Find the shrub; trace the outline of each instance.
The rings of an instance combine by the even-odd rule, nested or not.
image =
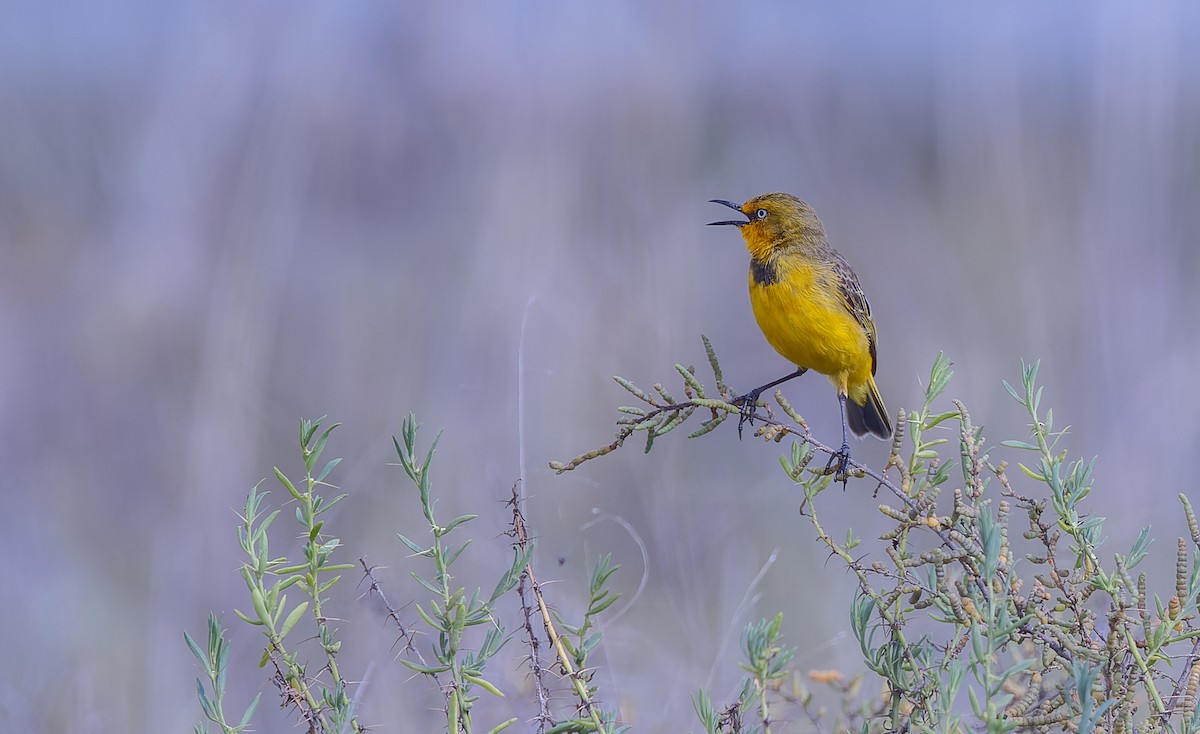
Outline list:
[[[781,417],[766,402],[754,407],[755,435],[778,444],[790,439],[782,469],[803,491],[802,513],[815,536],[855,577],[859,589],[846,618],[862,652],[863,670],[852,677],[835,670],[799,672],[781,636],[781,615],[748,625],[742,636],[746,675],[735,700],[717,706],[703,689],[693,698],[700,726],[707,734],[792,731],[923,732],[1015,731],[1200,732],[1197,690],[1200,680],[1200,527],[1187,497],[1179,495],[1190,537],[1176,542],[1174,588],[1153,594],[1141,566],[1153,547],[1148,527],[1127,552],[1104,557],[1103,519],[1086,512],[1095,461],[1067,459],[1051,411],[1043,409],[1036,364],[1023,366],[1019,385],[1003,385],[1029,416],[1029,436],[992,444],[961,402],[940,403],[953,372],[939,354],[918,410],[900,411],[889,457],[879,470],[851,461],[851,475],[885,497],[879,508],[890,528],[875,540],[830,530],[822,520],[821,505],[834,477],[820,457],[833,456],[777,390],[774,397]],[[486,676],[486,668],[507,641],[519,636],[535,687],[530,717],[539,733],[623,731],[627,726],[602,707],[588,654],[603,640],[594,622],[617,598],[606,585],[617,568],[603,556],[593,571],[586,614],[573,624],[551,612],[533,570],[533,549],[516,486],[510,500],[512,561],[488,594],[455,586],[450,568],[463,560],[470,541],[454,541],[475,515],[438,522],[429,472],[437,440],[418,458],[416,420],[409,415],[394,446],[430,529],[429,542],[399,537],[410,552],[430,562],[431,573],[412,575],[415,617],[433,633],[422,647],[364,560],[358,560],[371,591],[384,602],[405,646],[402,663],[428,679],[441,697],[448,732],[473,732],[485,698],[504,695]],[[272,666],[274,685],[310,731],[364,731],[337,659],[338,646],[321,597],[351,564],[331,562],[340,542],[326,535],[321,515],[345,495],[327,501],[316,494],[337,461],[312,474],[331,431],[319,421],[302,423],[301,444],[306,474],[298,489],[278,468],[275,477],[298,504],[296,518],[304,530],[303,560],[269,559],[266,535],[279,510],[263,515],[264,493],[251,489],[239,532],[252,613],[236,613],[265,634],[262,664]],[[621,377],[615,379],[638,403],[621,407],[615,441],[550,467],[561,473],[613,452],[641,433],[647,453],[657,440],[698,414],[704,418],[689,436],[700,437],[739,413],[708,339],[703,340],[716,387],[704,386],[693,369],[677,365],[684,399],[678,401],[659,383],[648,392]],[[207,651],[184,633],[206,676],[197,683],[204,717],[225,733],[243,730],[258,700],[232,725],[223,710],[228,645],[215,617],[211,617]],[[287,641],[302,618],[316,630],[318,674]],[[497,601],[516,593],[522,617],[507,625],[498,617]],[[551,670],[569,681],[570,699],[552,696],[544,678]],[[832,690],[840,705],[819,707],[814,690]],[[284,591],[294,586],[305,600],[289,608]],[[511,717],[489,728],[498,732],[519,720]],[[870,695],[872,678],[884,695]]]

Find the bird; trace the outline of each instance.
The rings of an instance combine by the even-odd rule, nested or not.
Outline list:
[[[736,226],[740,231],[750,256],[748,278],[750,300],[755,319],[770,346],[796,366],[796,370],[734,399],[731,403],[740,407],[739,436],[744,422],[753,422],[753,411],[762,392],[813,370],[827,376],[837,390],[842,422],[842,446],[830,458],[826,473],[832,468],[836,479],[845,483],[850,459],[848,428],[857,436],[870,434],[885,440],[892,436],[892,424],[874,379],[877,366],[877,335],[868,301],[852,267],[828,242],[825,228],[811,205],[788,193],[776,192],[758,195],[740,204],[718,198],[709,201],[738,211],[745,219],[710,222],[709,226]]]

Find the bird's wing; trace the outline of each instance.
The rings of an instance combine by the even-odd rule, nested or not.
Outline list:
[[[873,322],[869,303],[853,270],[840,253],[833,252],[834,270],[838,278],[838,283],[845,307],[863,328],[868,338],[871,361],[871,371],[874,376],[876,369],[876,328]]]

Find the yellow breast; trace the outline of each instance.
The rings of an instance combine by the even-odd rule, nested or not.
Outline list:
[[[760,282],[752,267],[749,282],[750,300],[757,323],[773,348],[792,363],[827,375],[839,390],[846,391],[848,383],[857,384],[870,375],[870,348],[866,332],[845,306],[836,275],[829,266],[796,256],[775,258],[773,277]]]

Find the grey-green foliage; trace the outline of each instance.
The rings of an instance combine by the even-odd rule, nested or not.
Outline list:
[[[1094,460],[1067,459],[1064,429],[1044,410],[1036,364],[1024,366],[1019,387],[1005,386],[1030,417],[1029,437],[992,444],[961,403],[940,404],[953,372],[939,354],[919,409],[900,412],[888,462],[880,470],[852,461],[850,473],[884,496],[878,508],[890,527],[876,539],[859,537],[850,527],[832,533],[821,518],[832,476],[813,457],[835,451],[815,438],[779,391],[775,397],[783,418],[761,405],[755,433],[768,441],[794,440],[780,464],[804,494],[801,506],[816,538],[858,582],[846,621],[862,653],[862,672],[849,677],[836,670],[810,671],[807,682],[793,666],[792,651],[781,643],[781,616],[750,624],[743,637],[745,677],[733,701],[718,707],[704,690],[693,701],[706,734],[797,731],[882,732],[1134,731],[1198,734],[1200,711],[1200,526],[1187,496],[1179,495],[1189,536],[1176,542],[1174,585],[1157,594],[1140,568],[1154,548],[1148,527],[1127,551],[1102,558],[1103,522],[1085,504],[1095,486]],[[544,627],[551,652],[535,678],[539,713],[531,718],[540,734],[623,731],[629,727],[596,703],[602,698],[593,654],[602,638],[596,619],[618,598],[607,585],[617,568],[605,554],[593,570],[586,613],[577,624],[550,612],[531,567],[532,550],[514,491],[513,558],[489,593],[463,588],[454,581],[456,564],[470,560],[470,538],[460,538],[474,514],[439,523],[430,474],[437,441],[418,453],[416,420],[409,415],[395,444],[401,465],[414,486],[429,534],[422,542],[400,535],[407,550],[429,564],[430,571],[412,573],[415,590],[431,597],[412,608],[434,635],[420,648],[406,631],[405,665],[433,679],[444,701],[447,734],[473,732],[482,693],[503,695],[484,673],[508,640],[497,606],[503,596],[525,581],[536,604],[519,597],[529,661],[539,660],[536,627]],[[252,612],[237,615],[261,630],[266,640],[260,664],[271,666],[282,697],[311,732],[364,731],[337,658],[340,647],[325,598],[348,565],[333,562],[342,544],[325,530],[326,512],[345,497],[321,497],[335,460],[316,470],[331,429],[305,420],[300,428],[305,480],[296,484],[277,468],[276,478],[295,502],[303,559],[271,556],[268,532],[279,515],[256,485],[248,495],[238,533]],[[661,437],[698,411],[706,418],[692,437],[704,436],[737,411],[708,340],[705,349],[718,384],[713,394],[690,368],[679,367],[685,400],[678,400],[660,384],[651,393],[617,380],[647,406],[622,409],[618,441],[554,467],[562,472],[613,451],[635,432]],[[258,700],[234,724],[224,712],[229,647],[215,617],[210,617],[207,650],[184,634],[203,671],[197,690],[205,720],[227,734],[246,729]],[[572,691],[574,701],[553,701],[539,674],[555,666]],[[307,619],[315,630],[293,646],[294,629]],[[1016,474],[1009,475],[1009,457],[1027,457]],[[362,560],[372,592],[382,595],[378,581]],[[492,726],[495,733],[519,721],[515,716]],[[316,640],[317,654],[305,655],[305,640]],[[883,695],[863,690],[874,679]],[[289,588],[305,597],[289,605]]]
[[[1037,384],[1038,364],[1023,365],[1019,386],[1004,385],[1029,417],[1029,437],[992,444],[959,401],[944,406],[941,397],[954,373],[940,354],[932,368],[921,406],[900,413],[889,459],[880,470],[851,461],[851,471],[885,499],[878,509],[892,524],[876,541],[826,529],[820,513],[832,476],[815,457],[836,450],[815,437],[778,390],[775,401],[787,419],[756,412],[756,435],[770,441],[795,440],[781,460],[785,473],[803,489],[805,514],[819,541],[853,573],[859,588],[849,614],[849,624],[861,647],[864,666],[884,682],[883,707],[843,705],[828,726],[835,731],[938,731],[1076,730],[1194,732],[1200,676],[1200,612],[1200,529],[1187,496],[1179,495],[1191,538],[1177,541],[1174,586],[1165,596],[1149,592],[1149,579],[1137,570],[1152,548],[1148,527],[1128,551],[1102,558],[1104,520],[1085,506],[1095,484],[1095,459],[1069,459],[1064,447],[1068,429],[1056,427],[1053,412],[1042,407],[1044,388]],[[658,384],[649,392],[626,380],[617,381],[643,405],[623,408],[616,442],[550,467],[562,473],[618,449],[627,437],[644,430],[657,435],[697,410],[708,417],[691,436],[703,436],[736,410],[708,340],[704,346],[718,386],[715,392],[701,385],[694,370],[680,368],[686,400],[677,400]],[[746,725],[741,697],[719,714],[707,696],[697,696],[697,712],[707,731],[740,732]],[[810,720],[816,722],[806,695],[792,697]],[[1010,462],[1021,472],[1011,477]]]
[[[286,706],[292,707],[312,732],[363,732],[356,718],[357,705],[336,660],[341,645],[324,609],[327,593],[341,579],[339,572],[353,566],[332,561],[341,541],[324,533],[325,514],[346,496],[342,494],[328,500],[318,491],[329,485],[324,481],[341,460],[331,460],[314,473],[334,425],[321,431],[323,420],[300,422],[300,448],[305,471],[303,481],[296,483],[277,467],[275,477],[297,505],[293,516],[300,527],[302,560],[271,555],[269,532],[282,510],[265,510],[264,503],[270,493],[260,491],[261,482],[249,491],[241,516],[237,539],[246,559],[239,570],[250,594],[251,612],[233,611],[242,621],[259,628],[265,638],[260,667],[271,666],[275,672],[273,679]],[[210,616],[209,651],[205,656],[189,635],[187,643],[213,681],[214,694],[210,700],[200,688],[200,703],[206,717],[227,732],[245,730],[254,711],[251,705],[237,726],[230,727],[220,712],[229,648],[214,618]],[[307,617],[314,631],[304,637],[317,639],[320,654],[306,655],[300,644],[290,643],[291,632]],[[289,606],[287,590],[296,590],[306,599]],[[328,671],[327,676],[309,672],[313,670]]]
[[[791,663],[795,655],[795,649],[783,645],[781,629],[783,617],[781,612],[770,620],[764,619],[748,624],[741,637],[741,646],[744,657],[741,667],[746,673],[739,686],[739,693],[735,702],[720,712],[715,711],[710,694],[702,689],[693,698],[694,708],[706,734],[723,734],[728,731],[749,734],[768,734],[781,728],[775,721],[774,712],[782,708],[785,702],[780,690],[782,682],[792,675]]]
[[[188,632],[184,631],[185,642],[205,673],[208,685],[207,691],[204,679],[197,678],[197,694],[205,718],[217,726],[222,734],[237,734],[246,730],[261,698],[261,693],[257,694],[244,711],[238,723],[234,724],[227,720],[224,709],[228,669],[229,643],[216,615],[210,612],[208,620],[207,647],[201,648]],[[196,724],[194,730],[196,734],[204,734],[209,730],[205,724]]]
[[[567,622],[555,611],[550,612],[559,628],[558,639],[569,662],[579,704],[580,715],[568,717],[546,730],[546,734],[566,734],[592,732],[607,734],[621,734],[630,728],[625,725],[617,724],[615,713],[599,707],[596,703],[598,691],[592,680],[596,669],[591,660],[591,654],[603,638],[603,632],[596,629],[597,617],[618,600],[620,596],[608,587],[609,578],[621,567],[613,564],[610,554],[603,554],[598,559],[590,576],[588,605],[581,622],[576,625]]]
[[[432,652],[433,662],[422,658],[401,660],[405,665],[417,672],[430,676],[447,675],[449,679],[441,686],[446,699],[447,731],[473,733],[478,689],[500,698],[505,694],[484,676],[485,666],[509,640],[495,610],[498,600],[515,587],[533,552],[532,543],[524,551],[514,550],[512,563],[487,596],[479,588],[468,594],[467,589],[454,583],[452,569],[472,541],[468,538],[457,544],[451,537],[455,530],[477,518],[472,514],[461,515],[442,525],[436,519],[431,477],[431,468],[439,437],[435,437],[422,458],[418,458],[417,445],[418,424],[413,413],[404,419],[401,438],[393,440],[402,467],[417,489],[420,503],[431,534],[428,544],[419,543],[401,534],[397,537],[415,556],[429,560],[433,573],[428,577],[414,571],[411,577],[433,596],[425,604],[417,603],[415,607],[422,621],[436,633]],[[472,645],[466,637],[472,628],[483,628],[482,637]],[[496,725],[490,731],[500,731],[518,720],[513,718]]]
[[[413,593],[432,595],[411,605],[416,615],[431,632],[429,644],[419,643],[411,625],[401,621],[401,611],[391,606],[372,567],[360,558],[369,592],[379,597],[405,641],[403,664],[431,679],[443,701],[447,734],[474,733],[481,691],[498,698],[505,695],[484,673],[509,640],[497,604],[525,579],[554,652],[552,663],[569,673],[578,703],[554,705],[552,692],[543,684],[543,664],[532,651],[527,660],[540,666],[535,677],[541,714],[533,718],[540,734],[572,731],[618,734],[628,728],[595,704],[594,668],[590,656],[602,638],[596,619],[619,598],[608,586],[617,568],[606,554],[599,560],[592,574],[587,610],[580,625],[559,621],[566,634],[553,634],[551,617],[530,563],[533,551],[515,490],[512,503],[513,558],[489,593],[468,590],[454,582],[456,568],[470,559],[470,540],[462,531],[476,516],[468,513],[439,523],[431,477],[437,439],[423,452],[417,452],[418,424],[410,413],[395,444],[400,463],[414,487],[430,535],[422,542],[398,535],[410,554],[429,563],[430,571],[412,572]],[[323,420],[302,422],[300,439],[305,479],[296,483],[277,467],[274,475],[295,505],[294,517],[301,529],[301,559],[271,555],[270,534],[282,511],[271,507],[260,483],[249,490],[240,518],[238,542],[246,558],[240,571],[249,593],[251,612],[234,611],[245,622],[260,629],[266,639],[259,666],[269,666],[284,707],[293,712],[307,731],[323,734],[366,731],[356,718],[358,708],[337,660],[340,649],[327,594],[351,565],[333,562],[342,542],[327,533],[327,512],[347,495],[326,499],[321,493],[339,459],[320,465],[320,457],[335,426],[322,429]],[[198,734],[214,723],[225,734],[247,731],[258,702],[257,697],[234,724],[224,713],[230,647],[214,615],[210,617],[207,650],[185,632],[185,641],[205,673],[197,682],[199,702],[207,723],[195,726]],[[538,645],[534,609],[520,596],[526,645],[535,652]],[[316,628],[295,645],[291,641],[306,618]],[[512,716],[486,730],[498,733],[521,720]],[[556,722],[552,707],[571,712]],[[289,591],[306,597],[297,603],[288,603]],[[305,654],[314,639],[318,653]]]

